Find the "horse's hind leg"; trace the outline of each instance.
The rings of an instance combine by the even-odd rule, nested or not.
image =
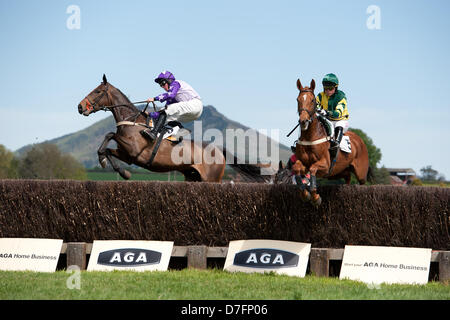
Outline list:
[[[224,161],[223,164],[207,164],[203,163],[200,167],[198,165],[194,167],[197,171],[200,176],[201,180],[201,181],[208,182],[221,182],[225,171],[225,167],[226,165]]]
[[[196,169],[191,167],[191,168],[188,169],[182,172],[185,178],[185,181],[190,182],[201,182],[202,180],[202,178],[200,174]]]
[[[361,165],[355,165],[355,163],[353,163],[352,166],[353,172],[360,185],[364,185],[366,182],[367,177],[368,169]]]
[[[346,170],[340,175],[344,178],[345,182],[346,185],[350,185],[351,181],[351,171],[347,169],[348,170]]]

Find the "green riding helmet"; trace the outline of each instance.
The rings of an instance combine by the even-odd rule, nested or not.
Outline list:
[[[323,86],[326,87],[330,87],[334,86],[336,87],[339,85],[339,81],[336,75],[332,73],[330,73],[325,75],[322,81]]]

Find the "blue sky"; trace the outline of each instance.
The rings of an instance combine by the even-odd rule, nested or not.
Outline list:
[[[299,1],[177,1],[12,1],[0,0],[0,112],[1,116],[0,143],[13,151],[27,144],[44,141],[80,130],[110,115],[103,112],[86,117],[78,115],[77,104],[98,84],[104,72],[111,83],[129,96],[132,101],[143,100],[162,92],[152,79],[162,70],[170,70],[180,79],[187,81],[201,94],[205,105],[213,105],[226,116],[256,129],[280,129],[279,141],[290,146],[296,138],[285,136],[297,122],[296,103],[298,77],[306,86],[313,78],[319,86],[323,76],[330,72],[337,74],[341,83],[340,87],[347,95],[351,127],[362,129],[382,151],[381,166],[413,168],[419,174],[422,167],[430,165],[450,180],[449,118],[450,66],[449,58],[450,1],[426,1]],[[71,4],[80,7],[80,29],[69,30],[65,24],[70,16],[66,11]],[[366,21],[371,17],[366,11],[371,4],[380,7],[380,30],[367,29]]]

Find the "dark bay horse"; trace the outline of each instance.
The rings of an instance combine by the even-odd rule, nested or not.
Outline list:
[[[201,141],[183,140],[178,143],[163,139],[153,160],[150,164],[148,164],[157,141],[148,141],[140,133],[145,127],[147,116],[137,109],[131,101],[118,89],[108,82],[104,74],[103,81],[80,102],[78,106],[79,113],[87,116],[100,110],[107,110],[111,111],[116,121],[117,131],[108,133],[98,150],[98,155],[101,166],[105,168],[108,160],[114,169],[125,179],[129,179],[131,175],[129,171],[119,167],[115,159],[119,159],[129,164],[133,164],[152,171],[159,172],[178,171],[182,173],[187,181],[221,182],[227,164],[240,172],[251,181],[258,182],[265,182],[268,178],[260,175],[260,168],[255,165],[247,164],[238,164],[235,156],[232,163],[226,161],[226,157],[231,155],[225,149],[221,150],[218,146],[208,145]],[[117,142],[117,149],[106,148],[111,139]]]
[[[347,185],[350,184],[351,176],[352,172],[355,176],[360,184],[365,184],[369,170],[369,158],[367,148],[364,142],[358,135],[351,131],[346,132],[344,135],[349,136],[351,143],[351,153],[347,153],[340,150],[339,149],[336,162],[331,172],[329,172],[331,163],[329,150],[330,144],[328,135],[324,127],[320,122],[316,113],[315,80],[311,81],[310,87],[303,87],[299,79],[297,81],[297,87],[300,92],[297,98],[299,118],[299,122],[301,130],[301,134],[296,146],[295,154],[297,161],[292,164],[292,169],[295,174],[302,176],[310,173],[309,187],[300,183],[301,193],[303,200],[311,200],[314,206],[318,206],[321,202],[321,198],[317,191],[316,177],[333,179],[344,178]]]

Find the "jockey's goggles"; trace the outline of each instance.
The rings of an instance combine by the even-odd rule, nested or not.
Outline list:
[[[159,80],[159,85],[162,87],[164,87],[167,82],[166,80],[161,80],[160,82]]]
[[[332,90],[337,86],[324,86],[324,90]]]

